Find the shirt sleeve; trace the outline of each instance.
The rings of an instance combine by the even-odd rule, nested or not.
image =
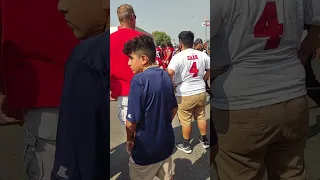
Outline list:
[[[304,12],[305,24],[310,25],[320,26],[320,0],[304,0]]]
[[[170,69],[174,71],[175,73],[179,72],[180,65],[179,64],[180,61],[178,60],[177,56],[174,56],[170,62],[168,66],[168,69]]]
[[[143,88],[141,84],[135,80],[133,79],[131,82],[130,86],[130,90],[128,104],[127,117],[126,117],[128,121],[136,123],[139,123],[142,117],[143,101]]]
[[[210,69],[210,57],[207,55],[205,55],[205,61],[206,65],[205,63],[205,68],[206,70]]]
[[[215,36],[219,31],[221,25],[223,14],[223,6],[221,0],[212,0],[210,4],[211,8],[210,9],[210,16],[211,20],[210,24],[213,26],[210,26],[210,32],[211,36]]]
[[[108,161],[108,156],[104,153],[108,154],[108,148],[109,118],[108,93],[109,89],[104,86],[109,82],[104,82],[107,78],[102,76],[98,71],[93,70],[89,64],[83,61],[77,60],[73,60],[66,63],[65,68],[65,73],[61,103],[59,110],[59,114],[56,149],[54,166],[51,179],[54,180],[60,180],[68,176],[67,180],[91,179],[94,177],[101,177],[102,180],[108,177],[108,172],[103,174],[100,168],[96,168],[105,164],[104,161]],[[107,167],[103,166],[103,168],[109,168]]]

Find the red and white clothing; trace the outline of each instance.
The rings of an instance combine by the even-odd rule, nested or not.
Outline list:
[[[168,66],[173,56],[174,52],[174,48],[172,47],[166,47],[164,53],[164,59],[163,66],[165,70]],[[168,58],[168,53],[171,53],[169,57]]]
[[[179,84],[176,89],[176,96],[189,96],[201,93],[206,91],[206,87],[203,78],[205,74],[206,70],[210,70],[210,57],[206,54],[200,51],[189,48],[189,49],[184,50],[174,56],[169,64],[168,68],[175,72],[174,80],[176,84]]]
[[[306,94],[305,83],[305,71],[297,54],[301,44],[301,40],[304,24],[313,25],[320,25],[320,0],[292,0],[288,1],[284,0],[259,0],[255,1],[245,0],[240,1],[228,0],[222,1],[214,1],[211,5],[215,9],[211,15],[211,22],[215,27],[211,32],[212,38],[211,43],[212,47],[215,51],[211,54],[212,62],[212,67],[216,69],[226,66],[230,67],[227,72],[218,76],[214,81],[212,85],[212,90],[214,98],[212,104],[216,109],[233,110],[255,108],[266,106],[286,101],[302,96]]]
[[[132,39],[142,33],[138,31],[126,28],[118,28],[118,30],[110,34],[110,63],[111,87],[110,85],[111,93],[111,97],[117,99],[118,109],[117,107],[118,113],[118,117],[122,125],[124,125],[126,121],[127,108],[128,104],[128,97],[130,88],[130,84],[131,80],[134,75],[132,71],[128,65],[129,58],[122,52],[124,45],[127,41]]]
[[[163,59],[161,57],[161,53],[162,55],[163,51],[160,47],[156,47],[156,61],[159,66],[163,65],[162,64]]]

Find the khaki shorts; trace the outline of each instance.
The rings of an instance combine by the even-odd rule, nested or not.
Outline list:
[[[222,110],[214,109],[212,113],[218,137],[219,151],[216,157],[217,169],[220,179],[225,180],[246,180],[251,179],[262,180],[266,170],[270,180],[288,179],[293,180],[305,180],[306,176],[304,156],[304,151],[306,144],[306,138],[308,134],[309,122],[308,102],[306,96],[280,103],[263,107],[243,110]]]
[[[133,160],[131,156],[130,155],[129,162],[129,175],[131,180],[153,180],[155,176],[156,177],[157,177],[161,180],[170,180],[173,178],[174,172],[173,161],[171,156],[163,161],[154,164],[143,166],[137,165]]]
[[[204,92],[199,94],[188,96],[177,96],[178,110],[177,115],[178,113],[178,118],[182,126],[191,126],[191,125],[193,118],[198,121],[206,121],[206,117],[205,110],[207,100],[207,96],[206,92]]]

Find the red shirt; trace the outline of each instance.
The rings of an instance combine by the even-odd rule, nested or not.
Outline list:
[[[116,98],[119,96],[127,96],[129,95],[130,85],[131,80],[134,74],[133,73],[128,64],[129,57],[127,56],[122,52],[124,47],[124,44],[128,41],[141,34],[141,32],[134,30],[126,28],[121,28],[115,32],[110,35],[110,65],[111,93],[112,91],[111,97]]]
[[[75,47],[78,41],[74,36],[71,29],[66,24],[63,15],[58,12],[56,8],[57,4],[57,0],[50,0],[46,1],[40,0],[27,1],[15,0],[0,0],[0,7],[2,26],[1,57],[1,73],[3,77],[5,92],[7,96],[8,109],[26,109],[38,107],[58,107],[60,102],[64,72],[64,65],[73,48]]]
[[[159,64],[160,65],[162,61],[161,57],[162,49],[160,47],[156,47],[156,60]]]
[[[168,59],[168,61],[162,64],[162,66],[165,70],[167,68],[170,62],[170,61],[172,58],[174,50],[174,48],[168,47],[166,47],[164,53],[164,60],[166,60],[167,58],[167,54],[168,52],[172,52],[169,58]]]
[[[168,57],[169,62],[172,58],[174,53],[174,48],[172,47],[166,47],[165,53],[166,55],[166,59],[167,57],[167,53],[170,52],[171,52],[171,54],[169,58]]]

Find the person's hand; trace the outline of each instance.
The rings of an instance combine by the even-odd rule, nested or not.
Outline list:
[[[320,60],[320,48],[319,48],[317,49],[316,50],[314,54],[315,58],[315,59]]]
[[[117,101],[117,99],[110,96],[110,101]]]
[[[126,145],[126,149],[128,154],[131,154],[134,144],[134,141],[127,141]]]
[[[110,101],[117,101],[117,98],[114,98],[111,96],[112,92],[110,90]]]
[[[13,125],[19,124],[20,125],[24,123],[24,112],[19,110],[11,111],[6,111],[4,110],[5,106],[5,100],[6,96],[4,94],[0,93],[0,126]]]

